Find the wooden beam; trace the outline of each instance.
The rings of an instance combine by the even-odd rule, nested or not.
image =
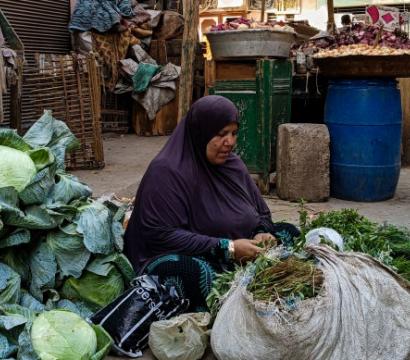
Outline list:
[[[335,25],[334,8],[334,4],[333,0],[327,0],[328,17],[327,28],[328,33],[332,34],[335,33],[336,28]]]
[[[261,17],[260,21],[263,22],[264,22],[265,15],[266,1],[267,0],[262,0],[261,9]]]
[[[183,0],[184,26],[184,30],[182,47],[181,68],[181,72],[179,90],[179,98],[178,121],[180,121],[186,114],[191,106],[193,89],[194,73],[194,64],[196,49],[198,42],[199,9],[199,0]]]

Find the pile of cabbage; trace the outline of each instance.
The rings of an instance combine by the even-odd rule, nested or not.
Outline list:
[[[109,303],[121,294],[135,275],[131,265],[123,254],[123,231],[122,222],[126,209],[120,204],[110,200],[91,200],[91,189],[73,176],[65,172],[64,160],[66,153],[78,147],[79,143],[66,124],[53,118],[51,112],[47,112],[21,137],[12,129],[0,129],[0,359],[10,359],[15,358],[24,360],[45,359],[102,359],[112,343],[110,338],[100,327],[92,327],[82,320]],[[73,349],[67,349],[67,353],[58,355],[42,348],[55,347],[56,352],[71,342],[75,344],[90,341],[90,347],[84,346],[86,353],[69,355]],[[47,346],[37,340],[37,349],[32,348],[33,339],[38,339],[38,329],[42,329],[44,339],[48,334]],[[50,318],[35,325],[36,331],[32,331],[37,320],[46,315]],[[66,334],[75,338],[70,340],[62,335],[65,328]],[[69,327],[77,321],[78,325],[74,330]],[[50,331],[60,335],[56,337],[50,336]],[[77,329],[82,326],[86,329],[82,332]],[[48,331],[44,330],[45,323],[48,323]],[[78,317],[73,321],[72,314]]]

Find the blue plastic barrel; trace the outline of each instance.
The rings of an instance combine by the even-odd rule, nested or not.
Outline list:
[[[325,121],[329,130],[331,141],[331,156],[330,165],[331,187],[331,195],[337,198],[355,201],[379,201],[388,199],[393,197],[396,189],[400,173],[401,139],[401,126],[402,118],[400,92],[394,79],[362,79],[346,80],[338,79],[330,82],[325,107]]]

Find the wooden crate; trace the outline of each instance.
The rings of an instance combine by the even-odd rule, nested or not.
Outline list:
[[[104,167],[104,158],[101,125],[101,75],[99,66],[94,56],[90,55],[85,58],[74,55],[62,55],[42,54],[37,57],[37,64],[28,68],[25,74],[25,82],[31,85],[31,105],[37,119],[41,116],[45,110],[52,110],[53,115],[56,119],[64,121],[80,142],[80,148],[67,155],[66,166],[70,169],[95,169]]]
[[[133,101],[129,94],[119,95],[111,93],[107,91],[102,94],[102,104],[101,117],[102,129],[103,133],[112,132],[114,133],[125,134],[129,132],[130,126],[129,122],[131,111],[132,110],[130,105]]]
[[[170,135],[175,128],[177,124],[178,106],[178,90],[176,93],[176,98],[166,105],[158,112],[156,117],[154,121],[150,121],[147,116],[145,110],[138,103],[134,101],[133,104],[132,126],[136,134],[140,136],[147,136]],[[177,86],[178,89],[178,83]]]

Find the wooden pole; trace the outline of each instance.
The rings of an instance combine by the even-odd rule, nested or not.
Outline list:
[[[333,34],[335,33],[336,28],[335,28],[334,9],[334,5],[333,0],[327,0],[328,18],[327,29],[328,33]]]
[[[178,115],[178,122],[187,114],[192,102],[193,85],[194,77],[194,65],[196,50],[198,39],[199,11],[199,0],[183,0],[184,28],[182,47],[181,66],[181,72],[179,90]]]
[[[261,7],[261,20],[259,21],[264,22],[265,12],[266,4],[266,0],[262,0]]]

